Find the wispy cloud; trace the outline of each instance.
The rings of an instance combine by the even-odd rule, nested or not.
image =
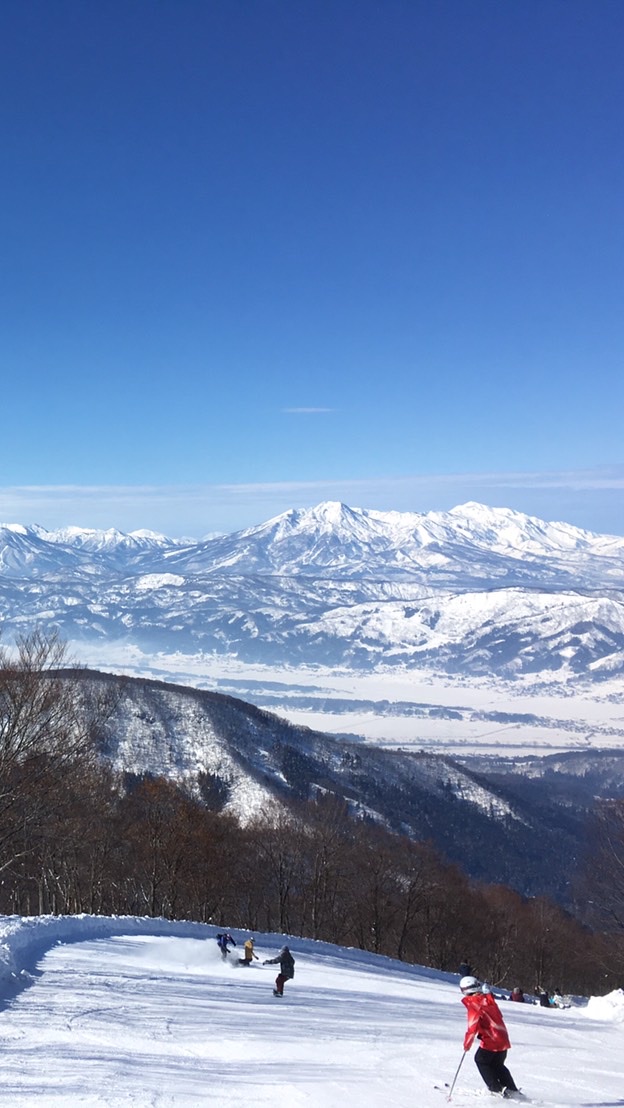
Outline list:
[[[321,414],[334,413],[336,409],[328,407],[286,407],[281,409],[282,412],[286,414]]]
[[[147,528],[175,536],[199,537],[208,533],[229,532],[257,524],[291,508],[307,507],[326,500],[339,500],[358,508],[420,512],[449,509],[470,499],[494,506],[507,507],[549,520],[561,520],[592,530],[615,534],[624,534],[624,464],[587,469],[522,473],[431,474],[363,479],[208,484],[119,486],[115,485],[37,485],[0,487],[0,521],[38,524],[50,529],[71,525],[100,528],[115,527],[123,531]]]

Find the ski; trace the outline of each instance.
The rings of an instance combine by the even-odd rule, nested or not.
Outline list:
[[[447,1100],[453,1101],[456,1098],[468,1097],[472,1098],[477,1097],[492,1097],[534,1105],[542,1105],[542,1101],[534,1100],[519,1090],[505,1094],[505,1092],[493,1092],[486,1089],[469,1090],[465,1089],[456,1090],[451,1097],[450,1092],[450,1084],[446,1082],[443,1084],[434,1084],[433,1088],[445,1094]]]

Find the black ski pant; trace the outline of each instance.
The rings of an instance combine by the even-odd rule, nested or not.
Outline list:
[[[500,1093],[505,1087],[516,1091],[516,1085],[505,1063],[507,1051],[489,1051],[479,1046],[475,1054],[475,1062],[482,1078],[490,1091]]]

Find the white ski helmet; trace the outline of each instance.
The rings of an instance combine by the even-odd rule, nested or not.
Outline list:
[[[459,985],[462,992],[468,995],[479,993],[482,989],[482,984],[475,976],[465,976],[460,980]]]

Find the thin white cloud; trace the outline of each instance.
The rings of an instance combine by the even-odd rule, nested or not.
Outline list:
[[[147,528],[173,536],[200,536],[216,532],[230,532],[258,524],[289,509],[308,507],[326,500],[338,500],[358,508],[420,512],[448,509],[472,499],[492,506],[512,508],[543,519],[565,521],[587,529],[612,534],[624,534],[624,466],[604,466],[590,469],[525,473],[440,474],[319,481],[293,481],[227,484],[146,485],[128,486],[106,485],[37,485],[0,487],[0,520],[6,523],[39,524],[49,530],[71,525],[99,528],[116,528],[125,531]]]
[[[321,414],[334,413],[337,409],[326,407],[286,407],[281,409],[282,412],[286,414]]]

